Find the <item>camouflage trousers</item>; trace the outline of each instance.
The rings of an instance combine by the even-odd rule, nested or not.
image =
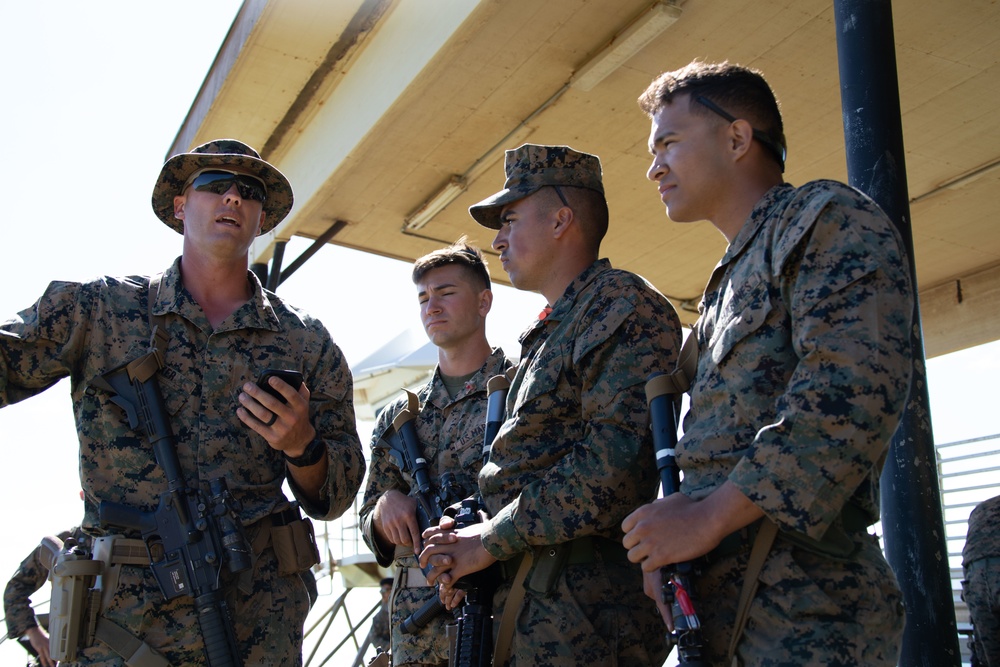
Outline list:
[[[427,602],[438,598],[437,586],[405,586],[409,568],[399,566],[394,583],[391,601],[391,651],[393,663],[396,667],[436,666],[447,667],[449,662],[449,643],[446,631],[447,624],[454,623],[452,612],[443,611],[422,628],[412,634],[404,634],[401,629],[402,623]]]
[[[857,548],[849,558],[835,559],[809,552],[793,546],[779,536],[774,544],[759,577],[760,585],[751,606],[745,630],[737,649],[738,663],[745,666],[798,667],[806,665],[841,666],[869,665],[896,665],[904,626],[902,596],[895,577],[878,546],[876,537],[859,533],[852,538]],[[723,666],[733,630],[735,615],[751,546],[748,542],[738,552],[718,559],[703,567],[695,580],[695,602],[701,621],[708,665]]]
[[[309,596],[300,575],[279,576],[273,550],[268,547],[259,557],[253,569],[251,594],[245,594],[234,586],[228,588],[227,602],[243,664],[294,667],[302,664],[303,627],[309,607]],[[185,596],[165,602],[149,567],[122,566],[117,591],[101,615],[149,644],[173,666],[207,665],[199,622],[192,598]],[[94,645],[81,651],[75,664],[105,667],[123,667],[124,660],[100,641],[95,641]]]
[[[965,578],[962,583],[963,597],[968,606],[973,629],[973,637],[969,643],[974,655],[972,664],[993,667],[1000,667],[1000,556],[976,560],[965,567]]]
[[[666,658],[665,627],[652,601],[642,593],[642,573],[636,564],[598,562],[567,565],[549,593],[526,590],[523,604],[517,617],[507,665],[511,667],[578,667],[582,665],[600,665],[604,667],[660,667]],[[500,586],[494,597],[494,634],[498,629],[503,608],[511,586],[509,580]]]

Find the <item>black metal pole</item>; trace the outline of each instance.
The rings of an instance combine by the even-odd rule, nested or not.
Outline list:
[[[271,265],[268,275],[268,280],[265,286],[268,290],[275,292],[280,282],[280,277],[284,251],[286,243],[285,241],[277,241],[275,243]]]
[[[904,416],[892,440],[890,451],[881,479],[883,532],[887,557],[900,582],[906,607],[906,626],[899,666],[961,666],[961,659],[951,586],[935,449],[932,435],[921,329],[915,325],[912,335],[914,375]],[[872,197],[900,229],[909,257],[911,275],[916,286],[911,223],[908,200],[891,6],[890,0],[834,0],[835,17],[849,183]],[[914,305],[914,323],[920,323],[919,304]]]

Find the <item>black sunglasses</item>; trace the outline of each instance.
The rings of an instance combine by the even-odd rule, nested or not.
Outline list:
[[[235,184],[241,198],[260,202],[264,202],[266,198],[266,187],[260,179],[246,174],[214,168],[195,172],[182,189],[182,193],[189,186],[196,190],[221,195],[226,192]]]
[[[786,159],[786,148],[762,131],[754,128],[752,129],[753,137],[770,150],[777,158],[783,173]],[[703,96],[697,96],[694,101],[696,101],[731,123],[736,121],[737,119],[710,100]]]

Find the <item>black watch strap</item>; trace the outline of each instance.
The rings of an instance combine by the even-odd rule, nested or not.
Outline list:
[[[308,467],[314,465],[320,461],[326,453],[326,447],[323,441],[317,438],[312,441],[306,448],[302,455],[295,457],[291,457],[283,453],[283,455],[287,463],[297,467]]]

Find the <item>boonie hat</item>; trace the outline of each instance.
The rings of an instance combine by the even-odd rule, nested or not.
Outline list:
[[[505,165],[506,181],[503,190],[470,207],[469,212],[478,223],[488,228],[497,229],[501,227],[500,211],[505,205],[521,199],[546,186],[565,186],[586,188],[604,194],[601,163],[597,156],[579,152],[567,146],[553,146],[526,144],[505,152]]]
[[[279,170],[261,158],[253,148],[235,139],[219,139],[198,146],[190,152],[174,155],[163,165],[152,194],[152,207],[158,218],[177,232],[183,234],[183,222],[174,217],[174,197],[181,194],[181,190],[191,175],[199,170],[212,167],[231,167],[257,177],[266,185],[266,198],[261,207],[266,215],[260,234],[270,231],[287,216],[293,206],[293,194],[289,182]]]

